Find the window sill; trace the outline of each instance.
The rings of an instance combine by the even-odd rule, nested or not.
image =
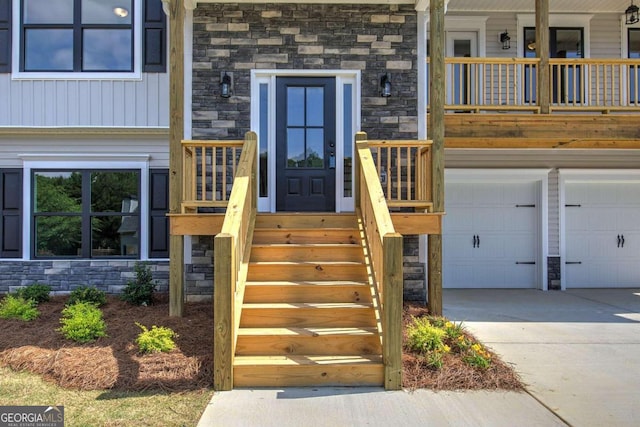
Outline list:
[[[11,76],[12,80],[88,80],[86,81],[103,80],[142,81],[142,72],[138,71],[130,72],[16,72],[14,71]]]

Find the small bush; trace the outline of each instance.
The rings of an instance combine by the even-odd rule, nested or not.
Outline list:
[[[443,330],[431,325],[429,319],[425,317],[414,318],[412,324],[407,329],[408,343],[411,349],[423,353],[434,350],[441,349],[445,346],[443,340],[446,334]]]
[[[101,310],[96,306],[90,303],[84,302],[80,302],[68,306],[62,310],[62,317],[60,321],[62,327],[58,329],[67,339],[82,343],[93,341],[98,338],[106,336],[106,325],[103,319]]]
[[[121,297],[125,301],[133,305],[141,305],[146,306],[152,304],[153,300],[153,293],[155,289],[155,285],[152,281],[152,277],[151,268],[146,264],[137,262],[134,267],[134,269],[136,276],[135,280],[128,282]]]
[[[144,353],[161,352],[168,352],[175,348],[176,345],[173,339],[179,336],[174,331],[166,327],[158,327],[154,325],[150,330],[136,321],[136,325],[140,327],[142,331],[136,339],[136,344],[137,342],[140,351]]]
[[[47,285],[35,283],[27,287],[19,289],[16,295],[26,300],[33,300],[37,304],[49,301],[50,298],[49,295],[51,291],[51,287]]]
[[[19,296],[8,295],[0,301],[0,318],[7,319],[19,319],[25,321],[29,321],[38,317],[40,313],[36,307],[36,302],[30,299],[25,299]]]
[[[82,286],[72,291],[66,304],[66,305],[70,306],[80,302],[93,304],[97,307],[103,306],[106,302],[106,293],[94,287]]]

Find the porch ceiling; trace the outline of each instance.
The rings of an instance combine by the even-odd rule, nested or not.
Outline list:
[[[448,7],[448,12],[470,12],[472,11],[501,12],[507,11],[512,12],[535,12],[535,0],[450,0]],[[555,0],[550,3],[550,13],[581,13],[606,12],[623,14],[626,9],[630,4],[630,0]]]

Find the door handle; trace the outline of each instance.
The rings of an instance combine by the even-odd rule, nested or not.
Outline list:
[[[476,235],[473,235],[473,248],[476,248]]]
[[[624,236],[625,235],[621,235],[621,247],[624,248],[625,241]]]
[[[617,235],[617,247],[620,248],[621,242],[621,236],[619,235]]]
[[[477,248],[481,247],[480,246],[480,239],[478,234],[477,236]]]

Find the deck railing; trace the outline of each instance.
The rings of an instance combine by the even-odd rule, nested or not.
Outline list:
[[[431,188],[428,184],[431,174],[431,141],[425,140],[368,140],[367,144],[372,154],[372,158],[384,193],[387,206],[391,208],[411,208],[417,211],[430,211],[432,206]]]
[[[402,236],[395,231],[371,151],[367,142],[367,134],[360,131],[356,136],[356,149],[358,157],[356,178],[358,182],[359,193],[358,204],[361,223],[367,242],[370,269],[376,286],[376,294],[374,299],[378,305],[380,315],[379,324],[382,339],[386,389],[399,389],[402,384],[402,323],[403,279]]]
[[[214,389],[219,390],[229,390],[233,388],[233,361],[246,280],[252,238],[255,221],[257,204],[257,186],[256,182],[257,162],[257,135],[253,132],[247,132],[228,201],[225,217],[221,231],[214,239],[214,288],[215,292],[214,305]]]
[[[540,112],[540,107],[536,99],[539,58],[509,58],[449,57],[445,60],[446,68],[446,110],[479,112],[484,111],[521,111]],[[597,59],[579,58],[575,59],[551,58],[549,62],[550,79],[549,83],[551,110],[608,112],[615,111],[640,111],[640,59]]]
[[[197,211],[200,208],[223,208],[227,206],[241,151],[244,141],[240,140],[214,141],[196,140],[183,140],[182,144],[183,150],[183,167],[184,171],[182,213]]]

